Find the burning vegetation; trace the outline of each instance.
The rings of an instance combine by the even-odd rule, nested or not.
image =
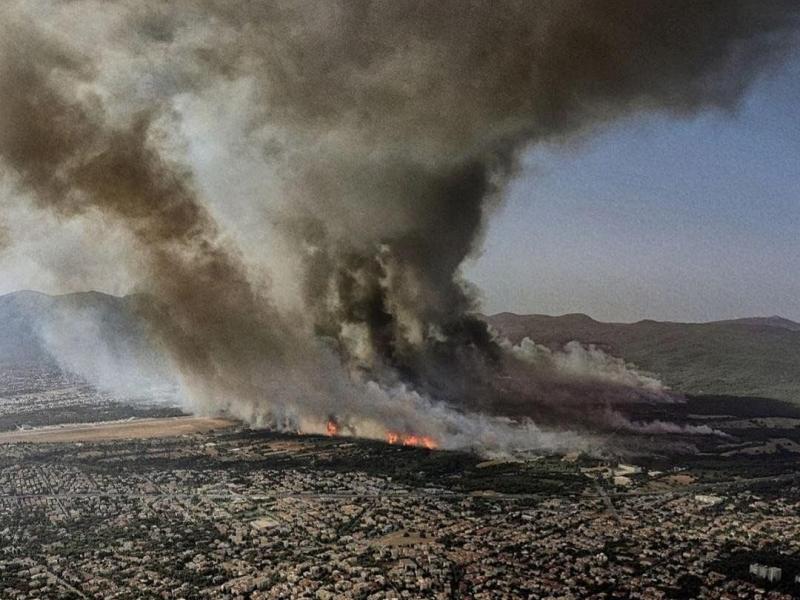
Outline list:
[[[291,431],[339,414],[349,435],[387,436],[389,443],[426,447],[559,448],[592,431],[619,425],[611,403],[657,399],[649,383],[621,375],[619,365],[601,361],[614,376],[585,377],[574,364],[597,364],[597,354],[573,352],[568,359],[532,348],[528,354],[508,350],[474,314],[480,308],[472,286],[461,278],[462,262],[478,251],[488,216],[521,165],[521,153],[535,144],[569,142],[611,120],[645,109],[681,116],[735,106],[762,66],[783,55],[796,33],[798,2],[737,0],[625,0],[557,2],[365,1],[227,3],[217,0],[27,2],[17,0],[0,3],[0,174],[31,211],[48,210],[61,219],[86,219],[111,232],[131,251],[129,288],[143,293],[139,312],[190,401],[203,412],[226,412],[256,424]],[[72,282],[82,270],[65,268],[57,274]],[[341,423],[329,418],[326,433],[338,436]],[[87,23],[74,17],[80,9],[99,16]],[[437,437],[391,431],[398,426]]]
[[[398,445],[412,447],[417,447],[431,449],[437,449],[440,445],[433,437],[409,433],[403,433],[389,430],[386,434],[386,442],[391,445]],[[341,435],[342,431],[342,427],[336,418],[332,416],[327,419],[325,430],[326,435],[333,437]]]
[[[429,449],[437,449],[440,445],[431,437],[406,433],[388,432],[385,440],[391,445],[398,445],[416,447],[421,447]]]
[[[334,417],[330,417],[326,424],[326,434],[329,436],[338,436],[340,433],[340,427],[338,423]]]

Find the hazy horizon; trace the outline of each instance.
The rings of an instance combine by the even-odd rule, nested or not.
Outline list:
[[[564,317],[575,315],[587,316],[597,321],[619,324],[632,323],[649,320],[665,322],[686,323],[704,323],[746,319],[770,319],[777,318],[799,323],[794,320],[779,314],[761,314],[743,315],[722,319],[715,319],[707,321],[686,321],[663,319],[664,320],[645,318],[632,320],[606,320],[597,318],[590,313],[584,312],[545,313],[527,312],[521,312],[509,310],[500,310],[492,312],[481,310],[480,313],[489,316],[497,315],[505,313],[526,316]],[[28,293],[41,294],[52,297],[68,296],[78,294],[101,294],[121,298],[131,294],[115,294],[94,289],[89,289],[50,293],[39,290],[26,288],[0,293],[0,297],[22,293]]]

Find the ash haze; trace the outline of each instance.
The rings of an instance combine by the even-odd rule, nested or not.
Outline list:
[[[755,82],[794,56],[799,6],[794,2],[486,2],[300,2],[234,3],[213,0],[75,2],[23,1],[3,3],[0,51],[0,165],[4,173],[4,288],[83,289],[141,292],[138,309],[156,346],[166,354],[197,411],[226,411],[254,423],[292,430],[323,431],[329,418],[355,434],[383,438],[389,430],[429,437],[444,446],[489,449],[588,447],[598,427],[671,432],[670,424],[628,422],[613,406],[634,401],[671,402],[661,383],[592,349],[570,348],[554,355],[532,345],[514,348],[474,316],[483,283],[491,303],[574,306],[564,301],[572,278],[582,307],[596,288],[598,312],[647,312],[647,295],[628,293],[649,281],[631,268],[616,286],[602,270],[587,288],[591,270],[582,264],[563,269],[557,243],[529,262],[530,242],[518,251],[497,245],[512,231],[502,203],[511,194],[512,210],[536,183],[539,162],[550,179],[560,159],[569,171],[573,153],[605,144],[641,118],[666,132],[686,119],[696,124],[708,114],[736,114]],[[592,231],[572,227],[561,238],[575,258],[595,254]],[[612,210],[616,203],[612,178],[584,199],[595,211]],[[531,204],[543,204],[570,224],[568,195],[543,191]],[[507,270],[491,268],[493,251],[515,256]],[[485,242],[489,252],[472,269],[474,284],[464,277],[464,265],[479,255]],[[653,293],[680,280],[681,269],[672,269]],[[671,210],[668,196],[653,195],[654,212]],[[524,281],[520,293],[498,279]],[[515,264],[543,273],[509,271]],[[536,224],[525,230],[536,239]]]

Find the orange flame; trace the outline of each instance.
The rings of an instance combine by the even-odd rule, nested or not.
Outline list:
[[[326,431],[327,435],[332,436],[337,436],[339,433],[339,426],[335,419],[331,418],[327,422],[326,427]]]
[[[395,432],[387,432],[387,442],[392,445],[397,445],[419,447],[423,447],[429,449],[434,449],[438,448],[438,443],[431,437],[412,434],[403,434]]]

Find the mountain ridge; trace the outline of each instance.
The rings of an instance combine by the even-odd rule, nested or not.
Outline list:
[[[525,337],[552,348],[558,348],[573,340],[586,344],[594,344],[610,354],[620,357],[657,376],[676,391],[686,393],[760,397],[800,402],[800,324],[781,317],[759,317],[698,323],[687,323],[647,320],[630,323],[608,323],[597,321],[586,315],[518,315],[506,312],[483,317],[494,329],[514,343],[519,343]]]
[[[123,377],[123,365],[135,364],[137,369],[159,374],[159,359],[149,342],[144,324],[137,313],[134,295],[119,296],[93,291],[53,295],[31,290],[23,290],[0,295],[0,365],[9,368],[26,365],[58,366],[73,371],[104,371],[111,377]]]
[[[772,398],[800,403],[800,324],[780,316],[754,317],[697,323],[645,320],[628,323],[606,323],[580,312],[554,316],[537,314],[529,315],[504,312],[493,315],[478,315],[504,336],[516,344],[526,337],[555,350],[574,340],[588,345],[592,344],[658,377],[674,390],[683,393]],[[136,309],[140,294],[120,296],[93,291],[50,295],[30,289],[0,295],[0,363],[52,360],[52,341],[55,336],[62,359],[75,346],[102,343],[108,356],[146,356],[150,354],[144,328]]]
[[[683,321],[661,320],[646,318],[633,321],[600,321],[585,313],[566,313],[559,315],[550,315],[542,313],[519,313],[511,311],[503,311],[492,314],[479,313],[478,316],[483,319],[494,319],[506,317],[517,318],[533,318],[556,319],[562,320],[567,319],[611,325],[632,325],[642,323],[651,323],[693,325],[724,324],[761,325],[777,327],[800,332],[800,323],[778,315],[774,315],[767,317],[744,317],[706,321]]]

